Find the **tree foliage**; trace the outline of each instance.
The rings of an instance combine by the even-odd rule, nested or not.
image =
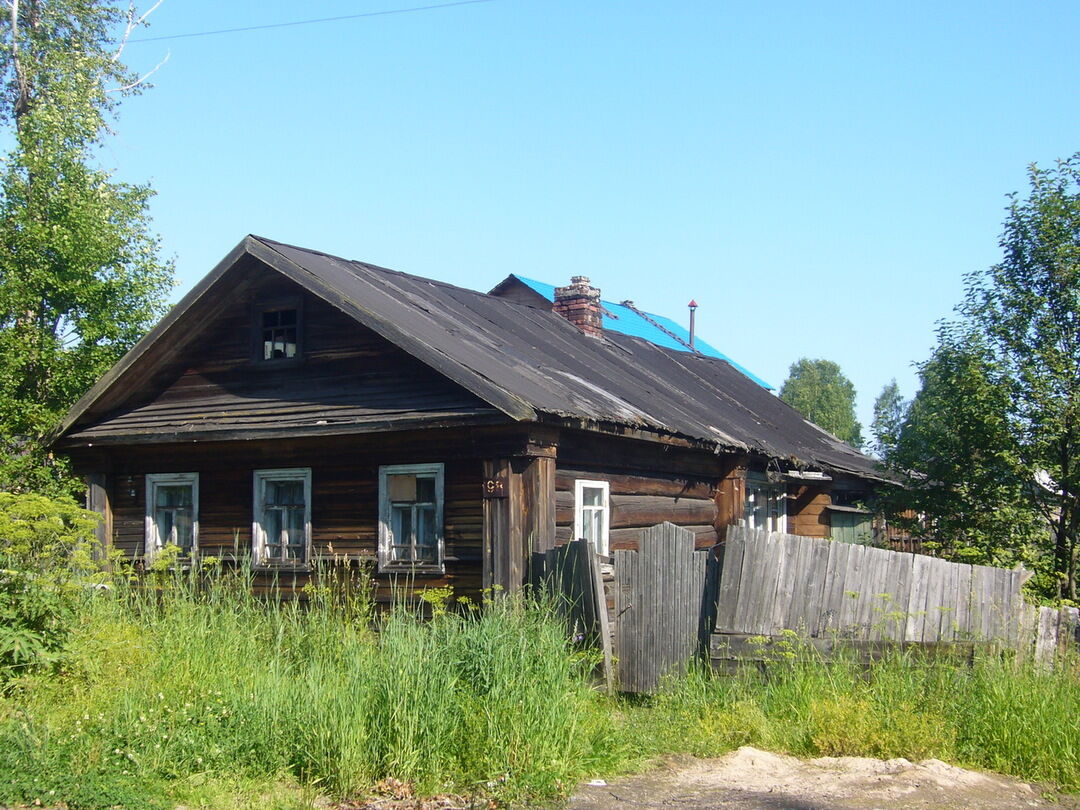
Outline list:
[[[855,389],[836,363],[828,360],[802,358],[790,366],[789,375],[781,387],[779,397],[815,424],[855,447],[860,448],[863,442],[860,425],[855,416]]]
[[[1080,334],[1080,153],[1050,169],[1029,168],[1029,196],[1012,195],[1001,241],[1003,260],[986,271],[967,277],[967,293],[955,322],[942,326],[934,355],[919,368],[923,386],[906,412],[898,435],[883,414],[879,440],[886,448],[885,457],[896,472],[907,477],[908,491],[895,493],[899,504],[920,513],[922,529],[954,553],[978,562],[1005,563],[1023,559],[1044,574],[1045,592],[1075,600],[1077,595],[1077,539],[1080,528]],[[879,398],[884,414],[890,406]]]
[[[894,520],[923,541],[924,547],[956,561],[1010,567],[1021,562],[1032,568],[1040,567],[1039,540],[1046,532],[1027,499],[1027,482],[1015,437],[1011,433],[1008,418],[1009,392],[999,384],[1000,373],[979,335],[948,324],[939,330],[938,345],[930,359],[919,366],[921,388],[911,404],[897,406],[898,395],[886,388],[879,400],[883,410],[878,441],[885,449],[884,457],[904,483],[886,494]]]
[[[48,456],[44,440],[63,414],[146,330],[160,314],[173,278],[171,264],[161,260],[158,239],[150,232],[147,205],[152,193],[148,187],[115,182],[94,159],[121,96],[140,90],[140,81],[120,62],[124,38],[139,21],[134,11],[96,0],[8,0],[0,17],[0,121],[7,127],[10,145],[0,175],[0,489],[58,491],[70,485]]]
[[[874,403],[871,430],[873,437],[872,450],[883,460],[887,461],[894,451],[900,435],[907,409],[895,378],[884,387]]]
[[[1050,169],[1029,168],[1030,193],[1025,199],[1013,194],[1001,242],[1004,259],[985,273],[970,278],[963,314],[974,329],[985,336],[988,352],[998,371],[996,383],[1008,393],[1008,430],[1015,443],[1027,479],[1029,498],[1051,525],[1053,567],[1062,595],[1077,599],[1077,537],[1080,530],[1080,343],[1080,153]]]

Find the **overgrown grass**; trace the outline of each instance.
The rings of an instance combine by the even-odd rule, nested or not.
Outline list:
[[[508,803],[564,795],[582,778],[615,773],[670,751],[716,756],[744,743],[795,754],[936,757],[1080,791],[1080,669],[1072,664],[1047,673],[998,657],[981,657],[971,669],[897,654],[866,669],[851,661],[823,662],[797,648],[765,667],[724,679],[696,669],[650,699],[628,700],[602,695],[590,682],[591,658],[570,644],[558,618],[547,606],[500,598],[481,610],[447,611],[436,596],[433,619],[400,608],[375,622],[366,594],[341,588],[315,588],[307,605],[253,596],[244,575],[220,575],[199,581],[170,579],[157,588],[87,592],[69,635],[62,665],[12,680],[0,701],[0,803],[65,802],[72,808],[201,806],[290,808],[309,806],[315,795],[346,796],[366,793],[382,779],[402,780],[418,793],[453,792],[486,795]]]
[[[771,661],[762,671],[747,668],[734,677],[721,678],[697,669],[630,713],[628,726],[650,749],[713,756],[745,744],[804,756],[838,756],[905,757],[912,760],[937,758],[975,768],[992,770],[1080,792],[1080,664],[1074,659],[1049,672],[999,654],[981,654],[970,668],[945,660],[929,661],[917,653],[897,652],[867,667],[848,657],[826,662],[809,651],[795,649],[790,658]]]
[[[122,595],[101,594],[87,603],[73,632],[67,667],[60,676],[25,677],[13,685],[0,710],[0,802],[63,800],[74,807],[161,806],[204,794],[206,784],[239,779],[268,785],[295,784],[336,795],[356,794],[389,777],[409,783],[418,792],[486,793],[505,800],[557,795],[585,774],[612,767],[611,720],[589,682],[589,662],[570,646],[558,620],[543,607],[505,599],[464,615],[439,609],[431,620],[400,608],[381,620],[375,634],[367,611],[315,592],[310,605],[254,598],[246,582],[225,577],[198,591],[179,583]]]

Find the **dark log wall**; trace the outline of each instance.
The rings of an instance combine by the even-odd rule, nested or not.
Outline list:
[[[457,431],[457,436],[385,435],[375,442],[366,437],[217,444],[195,443],[177,446],[124,448],[122,458],[116,458],[111,478],[115,545],[131,556],[143,553],[145,501],[145,472],[199,472],[200,495],[199,512],[199,545],[201,554],[230,556],[236,547],[242,555],[250,551],[253,492],[253,470],[309,466],[312,470],[312,548],[317,555],[347,555],[353,561],[376,558],[378,530],[378,466],[385,464],[440,462],[445,463],[445,503],[446,574],[416,576],[413,588],[451,585],[457,593],[477,599],[481,589],[482,547],[481,464],[467,431]],[[280,575],[285,586],[303,586],[307,576],[289,573]],[[391,579],[378,575],[380,600],[390,599]]]
[[[314,425],[357,424],[443,415],[495,413],[492,408],[366,328],[283,277],[269,273],[252,288],[236,296],[235,302],[206,327],[206,339],[173,361],[171,381],[154,380],[149,387],[133,394],[133,406],[73,435],[77,438],[99,440],[122,435],[137,436],[184,435],[208,431],[277,430]],[[298,301],[302,312],[301,357],[294,361],[263,361],[252,357],[260,304]]]
[[[730,470],[724,478],[718,483],[716,500],[718,507],[718,516],[716,522],[719,540],[725,540],[727,527],[738,524],[745,516],[746,502],[745,482],[746,478],[746,469],[740,466]]]
[[[697,548],[709,548],[718,542],[722,515],[733,510],[723,499],[724,492],[717,486],[734,468],[734,459],[673,447],[569,433],[565,434],[560,444],[555,478],[556,500],[556,540],[561,544],[573,538],[575,480],[581,479],[607,481],[610,489],[610,549],[636,549],[641,530],[666,520],[695,532]]]
[[[813,486],[788,485],[788,531],[793,534],[809,537],[823,538],[829,536],[830,530],[829,512],[826,507],[832,502],[828,489],[820,485]]]

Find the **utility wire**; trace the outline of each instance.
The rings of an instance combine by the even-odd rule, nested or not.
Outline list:
[[[280,28],[370,17],[384,16],[419,12],[482,3],[494,2],[494,0],[457,0],[452,2],[355,14],[271,24],[267,24],[182,34],[133,39],[128,40],[132,43],[180,39],[268,29]]]

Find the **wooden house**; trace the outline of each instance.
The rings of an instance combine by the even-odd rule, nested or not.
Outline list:
[[[602,554],[634,544],[641,528],[666,520],[692,529],[701,548],[715,545],[733,522],[784,529],[811,536],[829,536],[831,509],[867,492],[879,478],[872,460],[814,426],[752,379],[722,360],[692,351],[676,351],[602,328],[598,292],[580,278],[558,291],[550,306],[538,306],[248,236],[72,409],[53,444],[88,480],[90,505],[103,515],[102,539],[134,557],[150,558],[169,542],[189,554],[248,557],[259,574],[301,582],[317,557],[370,561],[383,585],[402,575],[419,587],[446,585],[469,595],[496,584],[512,591],[525,578],[528,555],[575,536],[590,538]]]

